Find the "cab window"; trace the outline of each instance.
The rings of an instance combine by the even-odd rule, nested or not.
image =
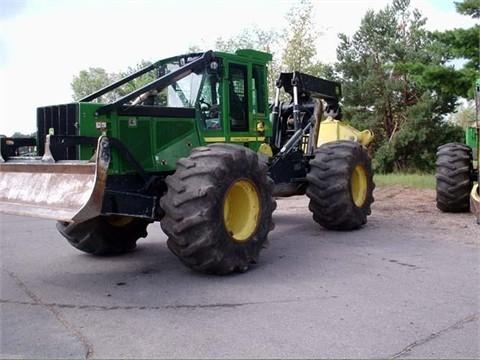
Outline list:
[[[252,75],[253,97],[253,102],[254,100],[253,108],[256,113],[265,113],[265,88],[264,69],[262,66],[254,65],[252,68]]]
[[[247,67],[242,65],[234,64],[230,64],[229,71],[229,93],[230,115],[230,127],[232,131],[248,131],[248,108],[247,77]]]
[[[210,130],[218,130],[222,128],[221,124],[220,105],[219,79],[217,74],[212,74],[206,73],[204,81],[200,93],[198,101],[201,113],[201,116],[205,129]]]

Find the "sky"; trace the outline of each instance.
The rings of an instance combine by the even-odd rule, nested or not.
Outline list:
[[[101,67],[110,72],[118,72],[136,64],[143,59],[153,61],[186,52],[190,46],[196,45],[205,50],[211,49],[217,37],[227,38],[237,35],[245,28],[256,26],[260,28],[281,30],[288,25],[285,16],[296,1],[286,0],[126,0],[0,0],[0,134],[10,136],[17,131],[28,135],[36,130],[36,107],[72,102],[72,91],[70,85],[74,76],[82,70],[92,67]],[[391,0],[313,0],[314,10],[315,30],[321,34],[317,39],[317,59],[323,62],[330,63],[335,61],[338,33],[352,34],[357,30],[364,15],[369,9],[377,11],[389,4]],[[419,9],[427,19],[426,29],[441,30],[473,26],[474,20],[456,13],[453,0],[411,0],[412,7]]]

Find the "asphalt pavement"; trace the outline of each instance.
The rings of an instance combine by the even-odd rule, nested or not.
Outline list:
[[[480,245],[471,239],[480,235],[474,221],[453,231],[414,218],[407,220],[373,213],[364,229],[351,232],[336,232],[324,230],[313,222],[303,197],[279,201],[274,217],[276,227],[270,236],[270,246],[262,252],[260,262],[246,273],[230,276],[209,276],[196,273],[186,268],[169,251],[159,224],[150,224],[148,238],[139,241],[138,251],[117,257],[92,257],[72,248],[57,232],[53,221],[1,215],[0,353],[2,359],[103,358],[350,358],[480,358]]]

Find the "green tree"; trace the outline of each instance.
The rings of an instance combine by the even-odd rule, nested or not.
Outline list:
[[[308,73],[315,76],[320,76],[324,75],[325,69],[324,65],[315,59],[317,52],[315,40],[321,34],[315,30],[315,25],[312,17],[313,11],[313,3],[309,0],[302,0],[297,4],[293,5],[286,15],[287,24],[289,24],[283,35],[285,46],[282,53],[282,68],[287,71],[300,71]]]
[[[35,137],[36,135],[36,133],[30,134],[31,135],[24,134],[20,132],[14,132],[11,137],[14,138],[24,138]]]
[[[474,126],[476,119],[476,115],[475,102],[472,100],[467,103],[462,105],[458,108],[456,112],[449,115],[448,120],[449,121],[463,128],[468,128],[466,127]]]
[[[74,76],[71,85],[73,93],[73,99],[76,101],[106,86],[147,66],[151,65],[151,61],[141,60],[135,67],[128,67],[125,71],[108,73],[104,68],[90,68],[87,70],[80,71],[78,75]],[[154,80],[156,75],[153,71],[141,76],[102,96],[95,100],[96,101],[104,103],[114,101],[127,94]]]
[[[221,51],[234,53],[238,49],[243,49],[248,48],[271,53],[277,47],[279,39],[279,34],[273,30],[267,30],[256,27],[242,29],[239,34],[233,37],[225,39],[221,37],[218,37],[215,42],[215,49]]]
[[[116,79],[116,75],[107,73],[105,69],[101,68],[90,68],[87,70],[81,70],[78,75],[74,76],[72,81],[71,86],[73,93],[73,99],[76,101],[106,86],[112,82]],[[112,98],[104,96],[98,100],[104,102],[108,102]]]
[[[458,63],[463,63],[460,69],[456,69],[453,81],[444,84],[453,88],[452,92],[459,96],[472,99],[474,96],[474,88],[473,84],[478,74],[480,63],[479,50],[480,36],[480,27],[478,24],[470,28],[466,29],[459,28],[442,32],[437,32],[433,33],[434,37],[440,44],[437,50],[449,63],[456,62],[458,67]],[[465,1],[455,3],[458,12],[464,15],[470,16],[473,18],[479,18],[480,14],[480,0],[463,0]]]
[[[457,11],[461,14],[470,16],[473,18],[479,18],[480,16],[480,0],[464,0],[460,2],[455,2],[456,7]]]
[[[375,161],[378,170],[384,171],[416,169],[427,170],[433,168],[436,147],[445,141],[445,136],[458,137],[458,129],[442,122],[442,116],[454,110],[457,97],[446,84],[455,78],[454,68],[445,66],[445,60],[437,50],[439,45],[424,28],[426,20],[417,9],[410,10],[410,0],[394,0],[392,4],[377,12],[368,11],[362,20],[359,30],[350,38],[340,33],[340,44],[337,50],[338,63],[336,67],[344,84],[345,113],[355,126],[368,127],[374,130],[376,137],[375,145],[377,149]]]
[[[119,96],[123,96],[155,80],[156,79],[156,75],[155,71],[151,71],[144,74],[121,86],[117,91]],[[114,76],[119,79],[123,78],[136,72],[152,64],[152,62],[145,60],[141,60],[138,64],[133,67],[129,66],[126,70],[119,73]]]
[[[279,33],[273,30],[267,30],[256,27],[243,29],[238,35],[225,39],[219,36],[215,42],[215,49],[221,51],[233,53],[239,49],[252,49],[267,52],[273,54],[273,59],[268,68],[268,74],[269,96],[273,96],[275,87],[275,82],[281,68],[280,59],[276,56],[280,43],[281,37]]]

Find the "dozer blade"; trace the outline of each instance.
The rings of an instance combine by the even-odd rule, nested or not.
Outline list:
[[[48,135],[45,150],[45,155],[42,160],[10,161],[0,163],[0,212],[10,214],[38,217],[70,222],[82,222],[100,215],[105,188],[110,157],[109,140],[104,136],[99,138],[95,155],[95,161],[62,161],[54,162],[50,155],[49,148],[49,140]]]

